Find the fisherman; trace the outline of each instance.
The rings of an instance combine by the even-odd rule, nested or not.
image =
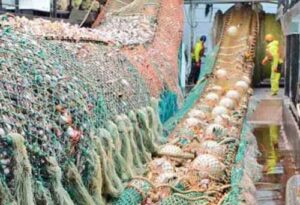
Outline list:
[[[189,84],[196,84],[198,80],[200,74],[201,66],[201,58],[205,56],[204,54],[205,50],[205,48],[206,36],[202,35],[199,40],[196,44],[194,48],[192,48],[192,66],[190,74],[188,80]]]
[[[265,36],[265,40],[267,44],[266,49],[266,55],[262,62],[263,65],[266,65],[269,61],[271,64],[271,75],[270,79],[271,85],[271,95],[275,96],[276,95],[278,94],[279,88],[279,83],[281,75],[281,69],[283,64],[283,60],[280,58],[279,47],[279,41],[275,40],[272,34],[268,34]]]

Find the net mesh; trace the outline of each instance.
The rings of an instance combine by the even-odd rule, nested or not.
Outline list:
[[[7,25],[8,16],[1,16],[1,34],[0,61],[1,65],[0,122],[0,157],[1,161],[0,172],[1,179],[0,194],[0,202],[6,204],[14,203],[31,204],[35,201],[39,204],[64,204],[68,205],[79,204],[105,204],[105,198],[118,196],[123,189],[122,180],[132,177],[142,167],[141,160],[127,158],[128,154],[135,154],[147,150],[148,155],[156,150],[156,144],[161,134],[161,127],[158,114],[158,102],[150,98],[150,93],[141,75],[117,49],[89,43],[76,43],[37,39],[30,35],[20,33],[12,26]],[[11,133],[19,133],[22,137],[17,142]],[[118,149],[114,146],[119,142]],[[132,166],[122,166],[131,163]]]
[[[204,90],[208,81],[208,77],[212,72],[215,65],[216,56],[217,56],[219,48],[219,46],[216,46],[209,55],[207,55],[205,59],[204,66],[201,73],[200,72],[199,80],[196,86],[191,90],[189,94],[186,98],[184,103],[179,111],[172,117],[167,120],[164,124],[164,132],[165,136],[166,136],[171,133],[176,126],[183,118],[189,110],[190,110],[200,97]],[[167,106],[167,103],[164,104]]]
[[[247,198],[251,199],[251,194],[247,193],[245,190],[252,187],[248,186],[241,192],[244,169],[242,165],[248,146],[248,142],[245,137],[250,133],[251,129],[243,124],[248,102],[251,89],[246,88],[248,92],[239,90],[240,94],[240,98],[237,106],[231,111],[225,111],[230,115],[228,124],[225,122],[219,122],[217,127],[214,121],[217,114],[212,109],[216,104],[211,103],[200,96],[205,87],[205,92],[212,92],[212,86],[219,85],[221,89],[218,97],[223,97],[226,92],[231,89],[238,89],[235,83],[243,77],[247,79],[252,75],[253,63],[245,60],[243,55],[239,55],[234,58],[230,55],[237,55],[234,53],[227,53],[233,49],[237,49],[243,53],[247,51],[253,53],[253,49],[255,45],[255,37],[257,30],[257,21],[255,13],[249,7],[249,6],[234,6],[227,12],[224,21],[225,26],[223,31],[227,31],[227,27],[234,25],[242,26],[242,29],[233,37],[229,35],[222,35],[221,38],[220,48],[215,48],[216,50],[213,57],[209,58],[207,63],[208,69],[202,73],[202,78],[191,94],[190,100],[188,97],[187,102],[175,117],[165,123],[166,132],[168,144],[162,147],[158,152],[158,156],[149,164],[149,168],[145,175],[145,180],[153,182],[153,189],[145,195],[141,194],[145,199],[146,203],[179,204],[203,204],[207,203],[216,204],[238,204]],[[219,145],[225,145],[225,154],[219,155],[202,154],[202,144],[204,140],[211,140],[215,142]],[[213,68],[217,69],[222,68],[226,70],[230,76],[226,76],[225,80],[220,77],[215,71],[211,76],[210,74]],[[178,183],[182,183],[185,191],[179,190],[175,187]],[[194,197],[188,193],[195,191],[201,196]],[[191,107],[195,108],[194,113],[188,112]],[[169,133],[176,127],[176,129],[170,136]],[[195,116],[196,111],[199,114],[199,116]],[[243,24],[240,23],[243,18]],[[167,187],[166,190],[161,187]],[[208,81],[209,85],[205,86]]]
[[[234,204],[232,205],[237,205],[243,202],[247,202],[243,194],[248,192],[247,188],[250,187],[248,183],[243,186],[241,182],[242,182],[244,175],[247,170],[247,168],[249,161],[245,161],[246,154],[248,150],[255,149],[256,140],[257,139],[253,138],[252,127],[247,121],[248,118],[253,112],[255,107],[257,103],[253,102],[249,105],[247,115],[248,117],[245,118],[243,125],[243,128],[241,134],[240,142],[236,156],[235,161],[235,165],[231,171],[231,190],[226,198],[223,203],[225,205]],[[252,172],[254,173],[249,173],[252,178],[252,183],[258,181],[259,177],[255,174],[260,174],[256,172]],[[250,195],[255,193],[249,193]]]

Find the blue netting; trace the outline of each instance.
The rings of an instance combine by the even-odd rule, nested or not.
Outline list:
[[[161,99],[159,103],[159,115],[162,123],[164,123],[166,121],[175,114],[178,110],[177,99],[177,94],[168,90],[166,90],[161,94],[160,99]]]

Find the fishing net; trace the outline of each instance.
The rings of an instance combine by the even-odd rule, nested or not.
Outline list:
[[[258,181],[262,175],[262,167],[256,161],[258,153],[256,140],[252,132],[252,127],[247,121],[247,116],[244,120],[238,151],[235,160],[235,164],[231,171],[231,190],[228,195],[224,201],[223,205],[237,205],[243,202],[247,204],[255,204],[255,199],[254,195],[256,190],[254,183]],[[255,107],[257,103],[249,104],[247,115],[248,116],[252,114]]]
[[[204,205],[209,204],[209,200],[204,198],[203,195],[203,194],[199,192],[191,192],[193,193],[185,194],[175,194],[168,198],[162,201],[161,205],[169,205],[173,204],[180,205],[178,204],[187,205]],[[202,199],[203,196],[204,199]]]
[[[215,119],[218,114],[211,109],[219,102],[211,103],[201,96],[202,92],[206,94],[213,91],[213,86],[219,85],[221,91],[217,95],[221,98],[229,89],[238,89],[235,83],[244,76],[246,80],[252,75],[253,63],[244,62],[243,56],[236,56],[234,63],[229,55],[236,55],[233,53],[227,53],[229,49],[240,47],[237,52],[251,51],[255,45],[255,41],[254,37],[244,37],[254,35],[257,30],[255,14],[248,6],[242,6],[239,8],[234,7],[225,15],[224,24],[229,25],[239,24],[242,20],[245,29],[240,29],[235,39],[229,36],[223,35],[219,48],[215,48],[215,53],[207,58],[206,68],[200,77],[200,80],[187,100],[182,109],[169,121],[164,124],[166,135],[168,135],[167,144],[162,147],[157,153],[158,156],[152,160],[149,164],[147,172],[141,178],[152,183],[152,189],[146,193],[140,192],[141,200],[146,204],[214,204],[238,204],[243,200],[242,196],[247,200],[251,199],[254,188],[253,184],[246,183],[252,180],[251,176],[244,175],[244,169],[243,164],[248,146],[246,135],[250,133],[251,129],[244,124],[248,101],[251,90],[248,86],[243,91],[239,90],[239,98],[236,106],[232,107],[230,111],[226,110],[220,115],[225,113],[229,115],[228,119],[228,123],[222,121],[215,125]],[[213,141],[219,147],[224,146],[224,153],[220,156],[209,154],[204,154],[201,145],[210,140]],[[217,69],[221,67],[227,70],[229,75],[223,80],[217,75],[217,71],[212,73],[213,68]],[[248,151],[249,157],[254,157],[255,153],[255,148]],[[123,195],[116,201],[127,203]],[[184,187],[180,190],[176,188],[179,183]],[[176,130],[170,135],[169,134],[176,126]],[[195,110],[189,112],[191,106]],[[243,193],[240,187],[244,188]],[[253,17],[249,19],[249,14]],[[254,141],[250,142],[255,145]],[[227,27],[223,27],[225,31]]]
[[[182,100],[182,94],[178,84],[178,55],[181,38],[181,31],[183,24],[183,15],[180,2],[176,2],[168,0],[164,0],[159,2],[155,0],[142,0],[126,1],[108,1],[103,16],[108,18],[102,18],[102,24],[95,29],[104,31],[118,29],[119,37],[124,38],[120,41],[123,46],[129,44],[126,42],[131,42],[145,44],[132,47],[125,46],[123,50],[125,54],[133,65],[137,68],[145,80],[152,96],[159,97],[164,97],[166,93],[172,92],[176,95],[179,102]],[[175,99],[171,103],[176,104]],[[109,34],[113,39],[113,34]],[[174,109],[171,113],[175,112]]]
[[[208,77],[211,73],[212,72],[215,65],[216,56],[217,56],[219,48],[219,46],[216,46],[209,55],[207,55],[204,61],[204,66],[201,73],[200,72],[199,80],[195,87],[191,90],[189,94],[186,98],[184,103],[180,110],[172,117],[165,122],[164,125],[164,132],[165,136],[166,136],[171,133],[176,126],[183,118],[186,114],[193,106],[200,97],[203,92],[206,85],[208,81]],[[168,105],[162,101],[163,105]],[[169,112],[165,112],[163,113],[167,113]]]
[[[1,178],[0,199],[4,204],[64,204],[68,205],[79,204],[105,204],[106,198],[118,196],[123,189],[122,180],[127,180],[143,167],[146,157],[142,159],[130,157],[144,152],[150,155],[156,151],[162,129],[160,124],[158,112],[158,103],[151,100],[148,89],[138,71],[120,53],[117,49],[89,43],[77,43],[54,41],[47,41],[43,39],[37,39],[27,34],[22,34],[13,26],[9,26],[8,16],[1,16],[1,46],[0,50],[1,76],[0,110],[1,114],[0,123],[0,155],[1,159],[0,174]]]

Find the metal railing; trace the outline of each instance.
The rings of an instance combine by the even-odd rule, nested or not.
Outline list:
[[[3,0],[0,0],[0,12],[13,12],[17,14],[20,14],[20,0],[15,0],[14,3],[6,4],[8,3],[3,3]],[[57,0],[52,0],[51,3],[51,8],[49,13],[50,15],[50,17],[56,18],[57,16],[58,11],[57,10]],[[7,9],[4,7],[11,7],[11,9]],[[70,8],[70,5],[69,6]]]
[[[285,93],[291,100],[294,104],[295,105],[300,102],[299,83],[300,82],[299,73],[300,64],[299,63],[300,55],[300,51],[299,47],[300,43],[300,35],[298,34],[294,34],[292,35],[288,35],[286,38],[286,63],[285,78],[286,76],[285,83]]]
[[[278,3],[278,7],[282,6],[283,7],[283,11],[284,13],[287,12],[288,9],[292,8],[295,4],[299,2],[300,0],[279,0]]]

